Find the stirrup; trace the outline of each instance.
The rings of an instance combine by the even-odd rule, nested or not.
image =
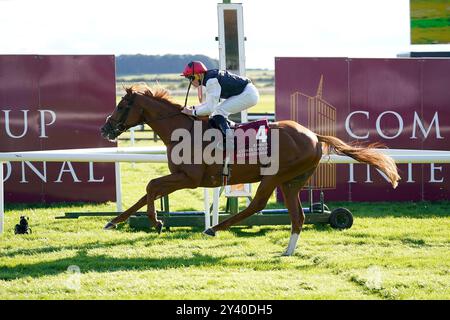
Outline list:
[[[222,171],[222,185],[225,186],[229,185],[229,182],[231,174],[231,170],[229,165],[230,159],[230,154],[226,155]]]
[[[223,140],[221,141],[219,141],[216,146],[218,150],[219,149],[220,151],[224,151],[225,149],[225,145]]]

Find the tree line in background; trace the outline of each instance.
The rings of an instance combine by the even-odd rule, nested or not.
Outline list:
[[[217,59],[213,59],[204,55],[173,55],[169,54],[165,55],[147,55],[137,54],[135,55],[121,55],[116,57],[116,73],[118,76],[131,75],[177,73],[181,73],[188,62],[196,60],[202,61],[208,69],[218,68],[219,63]]]

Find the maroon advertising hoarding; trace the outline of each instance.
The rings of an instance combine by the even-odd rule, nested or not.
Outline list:
[[[113,147],[117,144],[108,142],[100,136],[100,128],[104,123],[106,117],[115,107],[115,59],[113,55],[103,56],[55,55],[0,55],[0,152],[109,147]],[[94,163],[11,162],[4,165],[5,185],[5,201],[10,202],[33,202],[86,201],[101,202],[115,199],[115,183],[114,164]]]
[[[381,142],[390,148],[401,149],[434,150],[450,150],[450,59],[359,59],[337,58],[276,58],[275,66],[276,100],[276,120],[292,119],[320,134],[334,135],[347,142],[358,141],[364,143]],[[383,176],[375,169],[363,164],[345,165],[321,164],[316,175],[310,180],[310,187],[325,189],[327,200],[359,201],[386,201],[390,200],[407,201],[432,200],[450,200],[450,164],[402,164],[398,165],[402,179],[397,189],[393,189]]]

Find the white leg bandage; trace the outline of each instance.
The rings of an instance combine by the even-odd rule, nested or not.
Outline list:
[[[291,234],[288,246],[284,254],[282,255],[287,256],[291,256],[294,252],[296,248],[297,243],[299,236],[299,234],[295,233],[291,233]]]

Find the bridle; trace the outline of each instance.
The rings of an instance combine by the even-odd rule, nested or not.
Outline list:
[[[109,124],[108,129],[113,132],[117,136],[123,133],[126,129],[125,123],[128,117],[130,111],[133,106],[136,93],[132,93],[131,97],[125,96],[121,99],[127,101],[127,106],[123,107],[124,111],[120,116],[118,120],[112,119],[110,115],[107,120],[107,124]],[[149,119],[145,118],[144,110],[142,107],[141,111],[144,121],[136,125],[140,125],[144,123],[144,122],[149,124],[166,119],[174,117],[174,116],[182,114],[181,112],[176,112],[165,115],[160,117]]]
[[[124,107],[124,111],[120,116],[118,120],[112,119],[110,115],[107,119],[107,123],[104,128],[106,130],[111,132],[117,136],[123,133],[126,129],[125,123],[128,117],[130,111],[133,106],[135,97],[137,93],[133,92],[130,97],[129,94],[125,95],[122,99],[127,101],[127,105]],[[141,114],[144,119],[141,123],[136,125],[142,125],[144,122],[149,124],[166,119],[179,115],[184,113],[178,112],[169,114],[159,117],[151,119],[146,119],[143,107],[141,110]],[[181,110],[186,109],[189,94],[192,84],[195,79],[194,72],[188,77],[190,81],[187,91],[184,105]],[[187,117],[191,118],[196,119],[193,117],[189,116]]]
[[[125,123],[127,119],[134,102],[134,94],[130,97],[125,96],[121,99],[127,101],[127,105],[124,107],[124,111],[123,112],[120,116],[118,120],[113,119],[109,115],[107,119],[106,129],[113,132],[116,136],[120,135],[122,133],[127,129],[125,125]]]
[[[116,127],[121,130],[124,131],[125,129],[125,123],[128,118],[128,115],[133,105],[134,101],[134,96],[133,94],[131,98],[122,98],[125,99],[127,101],[127,105],[124,108],[124,112],[122,113],[117,121],[117,123]]]

